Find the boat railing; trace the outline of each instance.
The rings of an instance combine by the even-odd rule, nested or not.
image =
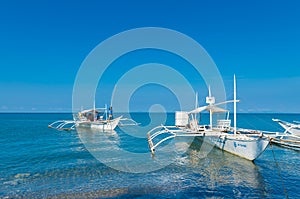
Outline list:
[[[217,120],[217,128],[221,130],[222,131],[230,131],[231,127],[231,120],[225,119],[221,119],[223,120]]]

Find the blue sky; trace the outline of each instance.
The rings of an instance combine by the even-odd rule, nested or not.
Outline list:
[[[237,74],[238,84],[238,96],[242,100],[239,106],[239,112],[285,112],[300,113],[300,96],[299,92],[300,84],[300,2],[296,0],[286,1],[195,1],[68,1],[0,1],[0,64],[1,68],[0,79],[0,112],[46,112],[71,111],[73,85],[78,69],[88,53],[102,41],[117,33],[133,28],[146,27],[162,27],[176,30],[189,36],[201,44],[210,55],[218,67],[223,78],[230,98],[233,73]],[[135,110],[142,109],[141,101]],[[143,96],[141,93],[134,96]],[[146,90],[151,93],[151,88]]]

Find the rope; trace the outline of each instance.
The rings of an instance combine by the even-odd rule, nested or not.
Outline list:
[[[270,139],[270,144],[274,160],[277,168],[278,174],[282,183],[282,186],[285,194],[285,198],[288,199],[288,194],[284,184],[284,181],[282,176],[281,173],[278,162],[275,157],[275,152],[274,154],[273,146],[271,140],[273,139]]]

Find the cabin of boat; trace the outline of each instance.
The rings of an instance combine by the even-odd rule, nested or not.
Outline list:
[[[92,122],[99,121],[105,121],[113,119],[113,116],[112,112],[108,113],[107,108],[96,108],[94,109],[90,109],[81,111],[76,114],[73,115],[74,119],[74,120],[79,121],[88,121]],[[109,109],[112,110],[112,108]]]

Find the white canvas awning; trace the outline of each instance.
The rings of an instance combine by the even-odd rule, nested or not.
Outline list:
[[[206,110],[207,106],[201,106],[203,107],[199,107],[187,113],[190,114],[194,114],[202,112]]]
[[[194,114],[199,113],[205,111],[212,111],[214,113],[218,113],[229,112],[228,110],[221,108],[217,106],[211,105],[207,105],[209,106],[205,106],[199,107],[189,112],[189,114]]]
[[[92,112],[90,113],[97,112],[102,112],[106,110],[106,108],[98,108],[94,109],[90,109],[81,111],[82,114]]]
[[[213,113],[220,113],[225,112],[229,112],[229,110],[224,109],[217,106],[211,106],[206,110],[208,111],[212,110]]]

